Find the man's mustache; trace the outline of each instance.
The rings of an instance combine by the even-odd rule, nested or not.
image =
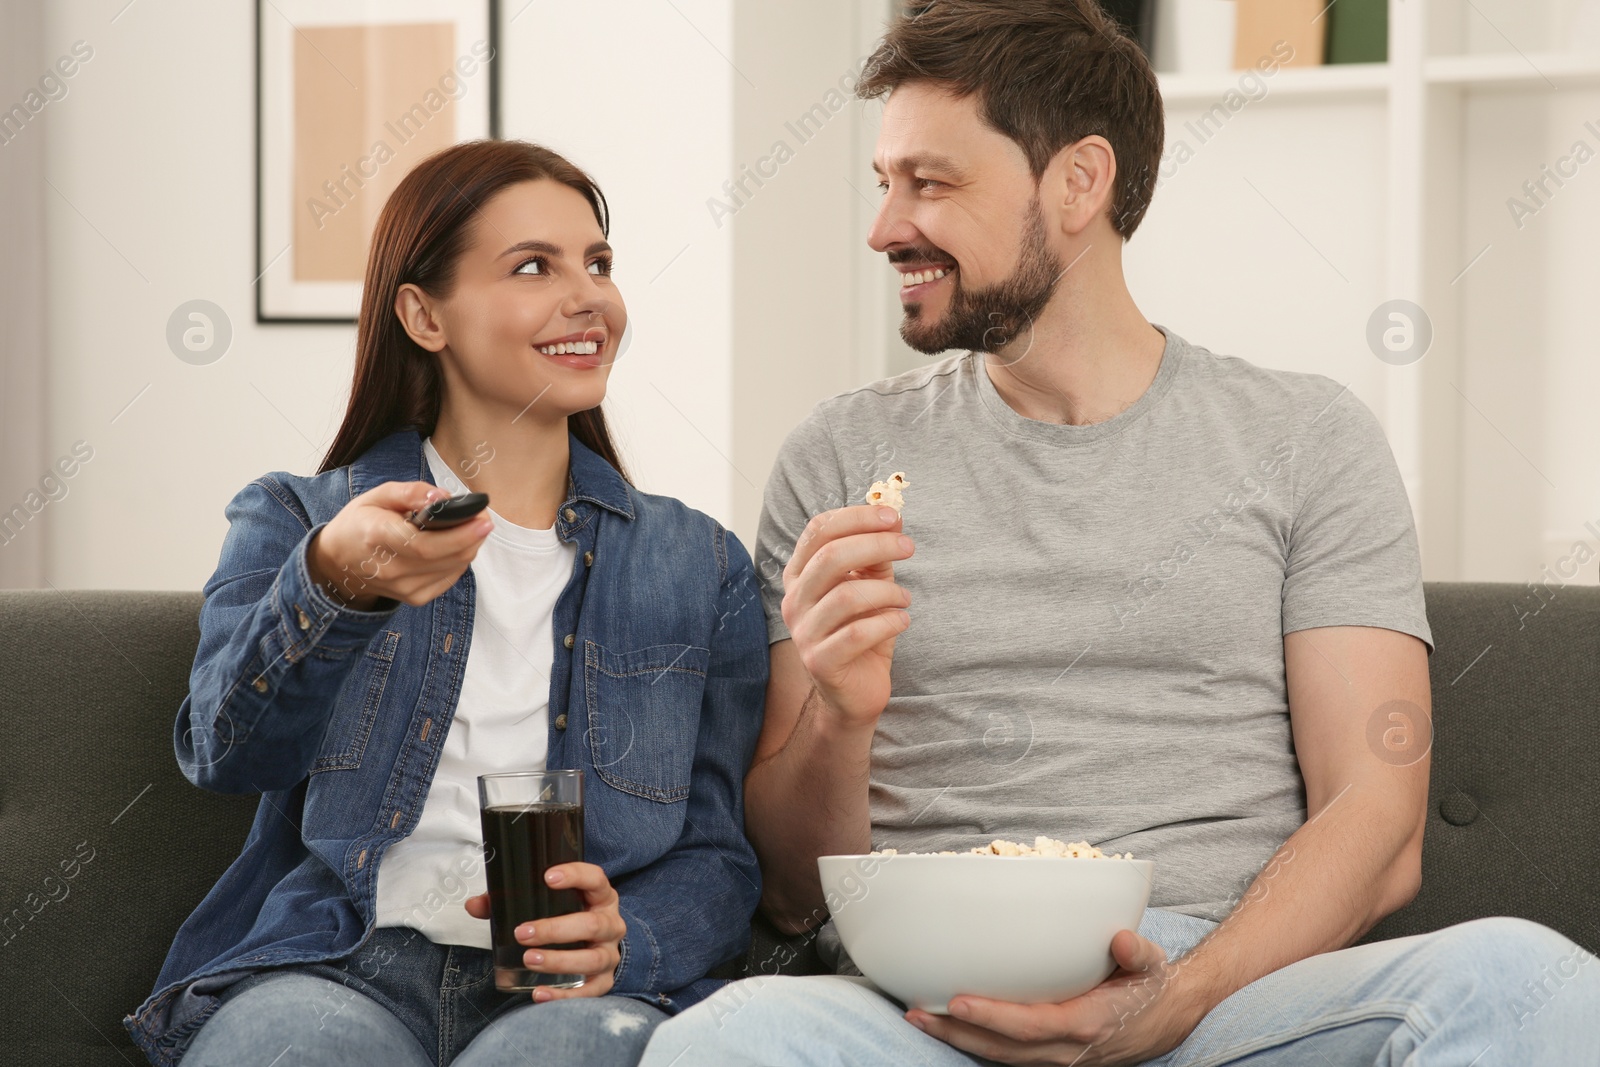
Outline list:
[[[887,252],[887,259],[892,264],[912,263],[917,264],[956,264],[955,258],[934,247],[930,246],[926,248],[903,248]]]

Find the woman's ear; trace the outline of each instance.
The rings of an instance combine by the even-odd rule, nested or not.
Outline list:
[[[419,346],[428,351],[437,353],[446,346],[447,340],[436,301],[412,282],[401,286],[397,292],[394,305],[394,311],[404,330]]]

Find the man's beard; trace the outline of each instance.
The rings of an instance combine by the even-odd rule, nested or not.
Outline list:
[[[1035,319],[1051,299],[1063,272],[1059,258],[1047,247],[1043,217],[1037,198],[1031,204],[1017,269],[1005,281],[980,289],[967,289],[963,284],[960,270],[953,277],[954,290],[948,309],[938,321],[923,321],[921,304],[907,304],[899,332],[908,346],[928,355],[956,349],[998,353],[1018,337],[1029,333]]]

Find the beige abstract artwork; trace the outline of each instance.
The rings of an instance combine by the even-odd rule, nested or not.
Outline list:
[[[438,90],[440,75],[451,71],[457,50],[453,23],[421,23],[356,26],[320,26],[297,29],[293,44],[292,275],[296,281],[361,282],[374,221],[393,188],[418,161],[458,140],[455,101]]]

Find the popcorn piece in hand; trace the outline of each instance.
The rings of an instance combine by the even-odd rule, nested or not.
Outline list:
[[[870,505],[882,505],[891,507],[897,512],[901,512],[904,505],[903,490],[910,485],[903,472],[895,472],[887,480],[874,482],[866,494],[866,503]]]

